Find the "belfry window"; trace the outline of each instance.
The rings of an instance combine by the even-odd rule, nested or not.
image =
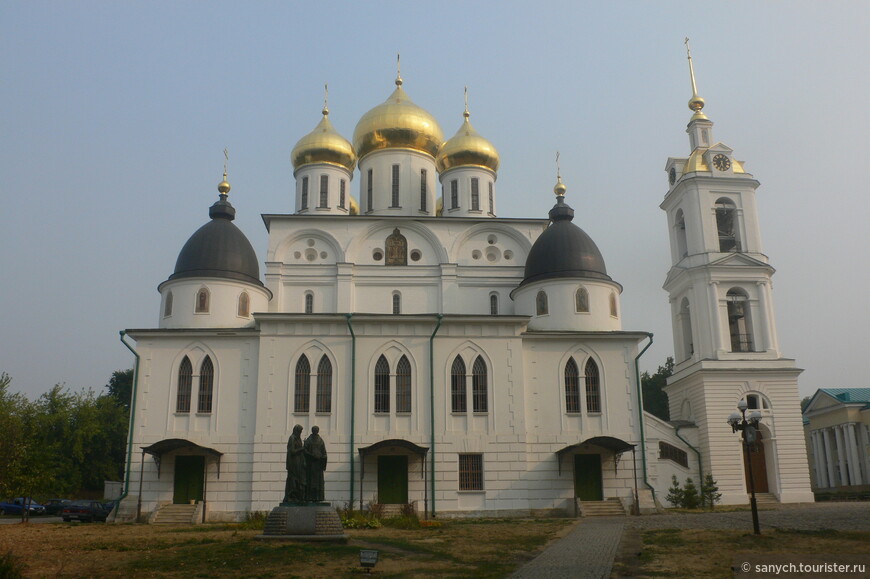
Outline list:
[[[411,367],[407,357],[403,355],[397,363],[395,380],[396,398],[396,413],[411,413]]]
[[[423,212],[427,211],[427,197],[428,193],[427,188],[427,169],[421,169],[420,196],[420,211]]]
[[[609,298],[610,314],[613,317],[618,317],[618,313],[616,295],[615,293],[611,293]]]
[[[328,175],[320,175],[320,191],[319,208],[328,208]]]
[[[580,400],[579,377],[579,371],[576,362],[572,356],[566,364],[564,373],[566,410],[567,413],[580,413]]]
[[[321,413],[327,413],[331,412],[332,376],[332,365],[328,357],[324,354],[321,359],[318,367],[316,391],[316,412]]]
[[[459,207],[458,188],[458,180],[453,180],[450,182],[451,190],[451,209],[455,209]]]
[[[239,297],[238,302],[238,309],[237,314],[241,317],[249,317],[250,313],[250,300],[248,292],[242,292]]]
[[[690,358],[694,353],[692,330],[691,315],[689,302],[687,298],[682,298],[680,310],[680,318],[681,324],[684,360]]]
[[[375,367],[374,382],[374,409],[375,413],[389,413],[390,407],[389,385],[390,373],[389,364],[382,354],[378,360]]]
[[[542,290],[537,293],[536,299],[536,315],[540,316],[548,314],[548,301],[547,294]]]
[[[688,256],[686,227],[684,215],[682,209],[679,209],[676,214],[674,227],[677,247],[678,258],[682,258]]]
[[[295,370],[294,412],[299,413],[308,413],[310,404],[310,364],[307,357],[303,354],[298,361]]]
[[[451,411],[454,413],[467,413],[466,371],[465,364],[461,357],[457,356],[452,364],[451,373]]]
[[[738,233],[737,212],[736,206],[730,199],[724,198],[719,198],[715,205],[715,209],[716,221],[720,252],[738,252],[742,251]]]
[[[200,368],[200,378],[197,413],[212,413],[212,405],[214,381],[214,366],[209,356],[206,356]]]
[[[178,381],[176,407],[176,413],[190,413],[192,381],[192,365],[189,358],[185,356],[180,365],[178,373]]]
[[[589,296],[588,291],[584,287],[578,288],[575,294],[575,308],[576,312],[581,313],[589,313]]]
[[[195,313],[208,313],[209,311],[210,294],[207,288],[201,288],[197,293],[196,298]]]
[[[471,210],[476,211],[480,211],[479,186],[479,178],[471,178]]]
[[[754,347],[749,299],[745,291],[739,288],[733,288],[726,293],[728,321],[732,352],[754,352]]]
[[[169,317],[172,315],[173,301],[173,295],[171,291],[167,292],[164,305],[164,317]]]
[[[300,206],[300,210],[308,210],[308,197],[309,177],[305,175],[302,180],[302,188]]]
[[[590,358],[587,362],[585,369],[586,407],[587,413],[601,413],[600,379],[598,367],[596,363]]]
[[[367,204],[366,209],[367,212],[371,212],[373,209],[373,170],[368,168],[367,175],[367,195],[366,200]]]

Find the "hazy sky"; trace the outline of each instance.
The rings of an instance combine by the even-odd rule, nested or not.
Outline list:
[[[448,138],[461,126],[464,86],[468,84],[473,125],[501,152],[497,191],[500,217],[545,217],[553,203],[554,151],[560,150],[562,173],[578,224],[598,243],[612,277],[623,285],[623,328],[655,332],[655,344],[642,359],[652,370],[673,352],[668,296],[661,288],[670,262],[665,214],[658,207],[668,187],[664,166],[668,156],[687,156],[690,86],[683,37],[690,36],[698,83],[715,134],[762,184],[757,193],[764,248],[777,272],[773,291],[781,349],[806,370],[799,382],[804,396],[826,386],[864,387],[870,308],[860,297],[868,286],[868,169],[870,4],[866,2],[386,2],[51,2],[6,0],[0,10],[0,215],[0,370],[11,374],[14,388],[35,397],[60,381],[73,389],[103,386],[114,370],[132,367],[133,357],[117,340],[121,328],[157,327],[159,308],[157,285],[169,276],[184,241],[206,221],[222,171],[224,146],[230,150],[231,200],[238,212],[236,221],[263,259],[267,236],[259,214],[292,212],[290,149],[319,122],[324,83],[330,83],[330,120],[347,139],[363,113],[385,100],[394,87],[396,52],[401,52],[404,87],[413,100],[436,116]]]

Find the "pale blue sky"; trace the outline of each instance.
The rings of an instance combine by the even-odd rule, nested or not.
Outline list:
[[[103,386],[113,370],[132,366],[132,356],[117,340],[120,329],[157,326],[159,299],[156,286],[170,275],[182,243],[205,221],[221,177],[224,146],[230,149],[231,200],[238,212],[237,222],[263,259],[267,236],[259,214],[292,211],[290,149],[318,123],[324,82],[330,85],[330,119],[348,139],[359,117],[390,94],[399,50],[407,94],[436,117],[448,137],[460,126],[465,84],[469,86],[472,122],[501,152],[497,203],[502,217],[544,217],[553,203],[554,153],[560,149],[568,202],[578,211],[575,221],[598,243],[613,278],[625,286],[622,302],[625,329],[654,331],[656,343],[643,360],[652,370],[673,352],[667,295],[661,288],[669,262],[666,217],[658,207],[666,191],[665,159],[688,154],[686,102],[691,95],[683,39],[690,36],[698,82],[715,133],[762,183],[757,195],[765,251],[776,269],[774,297],[782,351],[806,370],[800,382],[803,395],[825,386],[867,386],[863,361],[870,310],[862,296],[868,284],[868,181],[863,171],[870,118],[864,96],[870,91],[870,4],[862,2],[366,2],[48,2],[7,0],[0,9],[0,196],[3,225],[0,229],[0,369],[13,376],[13,387],[35,397],[60,381],[72,388]]]

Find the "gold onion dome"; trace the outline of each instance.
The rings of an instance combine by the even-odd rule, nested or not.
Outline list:
[[[307,164],[323,163],[341,166],[349,171],[353,171],[356,160],[354,149],[349,141],[340,135],[334,128],[328,117],[329,112],[327,106],[322,110],[323,117],[313,131],[300,139],[296,144],[291,153],[291,161],[295,170]]]
[[[396,80],[396,88],[386,101],[365,113],[356,126],[353,137],[354,149],[360,159],[373,151],[400,148],[417,150],[435,157],[444,141],[443,132],[434,117],[429,113],[412,102],[402,87],[402,80],[399,76]]]
[[[469,113],[466,109],[464,122],[456,134],[443,145],[436,159],[436,165],[439,172],[443,172],[452,168],[460,166],[480,166],[490,169],[494,172],[498,170],[500,159],[497,151],[491,142],[481,136],[471,125],[469,119]]]

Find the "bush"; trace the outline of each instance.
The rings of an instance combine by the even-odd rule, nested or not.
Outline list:
[[[669,489],[666,499],[673,507],[682,507],[684,491],[680,486],[679,480],[678,482],[676,475],[672,475],[672,485]]]
[[[683,490],[683,497],[681,507],[688,509],[695,509],[699,507],[700,503],[700,496],[698,490],[693,481],[692,478],[687,478]]]
[[[344,528],[361,529],[376,529],[382,526],[380,519],[374,516],[371,511],[366,512],[354,510],[349,503],[342,508],[337,509],[341,521]]]
[[[10,551],[0,557],[0,577],[7,579],[23,579],[24,577],[23,566],[18,558],[16,558]]]
[[[712,511],[716,503],[720,501],[722,494],[720,493],[716,482],[713,478],[711,474],[707,474],[702,484],[701,489],[702,505],[708,505]]]

